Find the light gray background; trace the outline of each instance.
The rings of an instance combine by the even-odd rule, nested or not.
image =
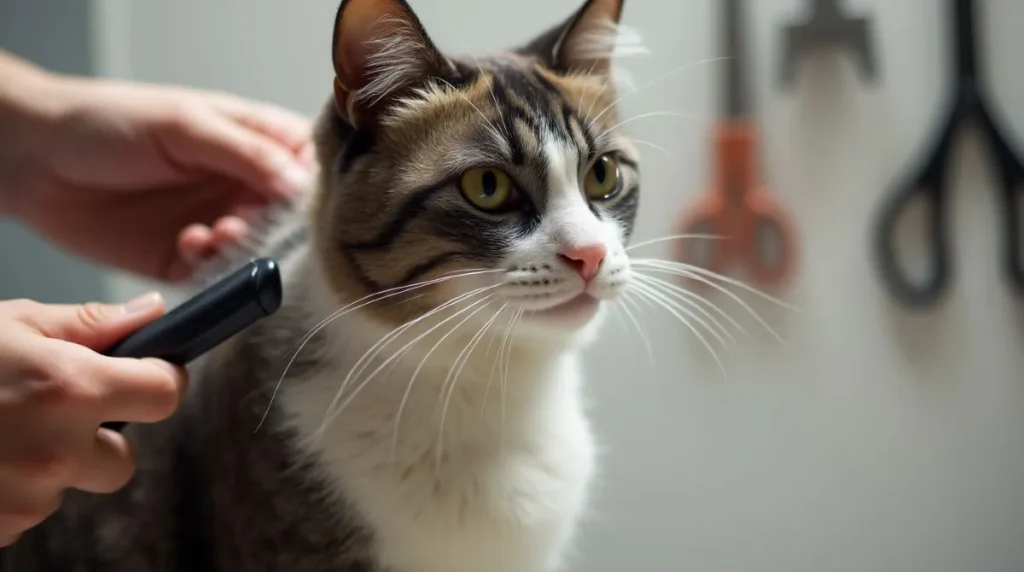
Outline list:
[[[95,72],[91,37],[93,32],[91,18],[92,5],[88,2],[60,0],[0,0],[0,48],[30,59],[52,69],[66,73],[89,74]],[[97,266],[79,260],[49,245],[24,228],[9,221],[0,220],[0,299],[26,297],[48,302],[68,302],[101,299],[106,295],[104,276]]]
[[[692,333],[651,310],[644,319],[657,364],[652,368],[633,329],[613,320],[591,357],[593,413],[604,451],[602,479],[573,570],[668,572],[1015,572],[1024,569],[1024,335],[1021,306],[1004,284],[998,263],[1001,234],[994,174],[971,132],[952,165],[951,234],[957,281],[946,304],[914,317],[891,304],[873,272],[868,249],[872,210],[886,188],[923,152],[942,107],[949,65],[944,0],[859,1],[855,7],[875,13],[883,79],[877,86],[859,85],[846,58],[823,56],[802,69],[800,83],[785,93],[774,82],[779,56],[778,25],[797,14],[801,0],[751,0],[765,177],[795,216],[801,239],[801,267],[794,286],[777,294],[804,310],[796,314],[754,305],[790,343],[782,348],[728,300],[715,298],[751,332],[722,357],[729,374],[726,380]],[[337,0],[290,2],[235,0],[119,1],[97,1],[105,48],[97,55],[104,73],[226,89],[313,113],[330,93],[330,28]],[[623,62],[640,86],[678,66],[691,67],[622,101],[626,116],[669,109],[695,118],[650,117],[629,123],[632,134],[665,148],[671,159],[647,147],[638,241],[669,234],[679,212],[705,189],[709,179],[709,132],[720,65],[705,61],[718,55],[716,0],[627,1],[626,22],[644,33],[653,55]],[[442,49],[491,49],[519,42],[575,9],[577,0],[411,0]],[[1024,73],[1019,73],[1024,3],[1013,0],[978,0],[986,43],[981,54],[1010,134],[1024,133]],[[120,277],[110,279],[108,296],[121,299],[146,286]],[[649,256],[669,256],[668,247],[649,249]]]

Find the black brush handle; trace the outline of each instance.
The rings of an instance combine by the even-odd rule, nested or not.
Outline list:
[[[180,305],[161,317],[136,331],[105,352],[109,357],[158,358],[176,365],[184,366],[257,321],[274,313],[281,306],[283,291],[279,268],[275,260],[268,258],[254,260]],[[116,421],[102,424],[106,428],[120,431],[127,423]]]

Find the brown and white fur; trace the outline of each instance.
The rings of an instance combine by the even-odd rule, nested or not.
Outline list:
[[[193,383],[183,408],[167,423],[129,427],[139,470],[125,490],[103,497],[70,492],[62,510],[8,551],[6,571],[235,571],[544,572],[562,568],[595,471],[595,446],[585,413],[580,350],[595,333],[607,306],[630,284],[630,265],[624,247],[634,224],[639,194],[638,158],[632,143],[619,132],[610,62],[617,49],[636,49],[616,42],[622,0],[588,0],[570,19],[517,50],[479,58],[441,55],[404,0],[343,0],[334,28],[335,93],[321,115],[316,134],[321,171],[317,190],[274,215],[250,255],[275,256],[283,270],[286,298],[278,313],[233,338],[192,367]],[[460,174],[477,166],[499,168],[513,181],[518,200],[512,209],[492,214],[475,207],[459,191]],[[620,178],[615,193],[595,199],[585,192],[585,179],[602,153],[615,157]]]

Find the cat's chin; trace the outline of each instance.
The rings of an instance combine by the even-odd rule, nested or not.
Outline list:
[[[587,293],[582,293],[566,301],[558,303],[548,307],[528,312],[528,318],[535,321],[565,327],[575,328],[587,324],[596,316],[601,304],[600,300]]]
[[[603,301],[588,294],[580,294],[569,299],[543,308],[530,308],[523,313],[521,323],[517,328],[529,337],[543,343],[561,347],[566,344],[570,346],[585,345],[590,338],[590,333],[598,327],[603,305]]]

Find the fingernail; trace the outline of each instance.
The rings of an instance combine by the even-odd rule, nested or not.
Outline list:
[[[296,164],[288,164],[279,174],[282,183],[286,188],[287,194],[301,193],[306,191],[310,186],[312,182],[312,174],[308,169]]]
[[[161,295],[156,292],[151,292],[135,298],[125,303],[121,307],[122,311],[126,314],[142,313],[152,309],[162,301]]]

